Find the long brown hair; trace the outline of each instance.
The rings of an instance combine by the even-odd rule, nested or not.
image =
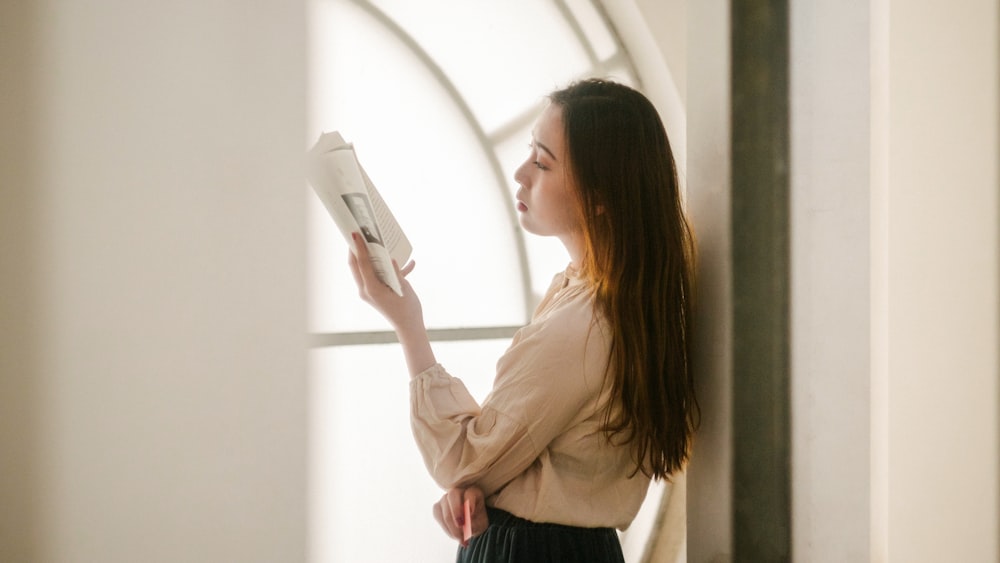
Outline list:
[[[665,478],[684,467],[700,416],[690,365],[690,329],[692,304],[694,247],[691,229],[684,213],[675,162],[663,124],[650,100],[635,90],[611,81],[591,79],[580,81],[549,95],[550,101],[561,107],[571,174],[576,187],[585,231],[585,250],[581,270],[595,290],[597,304],[613,330],[609,366],[612,399],[606,411],[604,429],[611,436],[621,436],[634,447],[636,469],[654,478]]]

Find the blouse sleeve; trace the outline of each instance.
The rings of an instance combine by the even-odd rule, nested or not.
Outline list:
[[[607,361],[607,342],[600,323],[595,323],[589,306],[585,311],[567,311],[522,329],[516,334],[510,347],[497,363],[497,374],[492,391],[480,407],[459,380],[450,375],[438,364],[414,378],[411,383],[411,408],[413,431],[426,465],[436,482],[445,489],[476,483],[489,496],[531,466],[551,441],[570,427],[575,420],[591,416],[601,390]]]

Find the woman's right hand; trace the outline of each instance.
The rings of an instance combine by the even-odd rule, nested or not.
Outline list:
[[[471,537],[477,536],[485,531],[488,526],[488,519],[483,491],[476,487],[450,489],[434,506],[433,511],[435,518],[449,536],[459,541],[462,546],[467,546],[468,540],[465,535],[465,502],[469,503],[469,510]]]

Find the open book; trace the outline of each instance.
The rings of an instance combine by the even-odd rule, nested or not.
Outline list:
[[[353,232],[361,233],[366,242],[374,269],[379,278],[397,294],[402,296],[402,287],[392,263],[393,259],[401,266],[406,265],[412,251],[410,243],[382,198],[358,161],[352,144],[346,142],[338,132],[323,133],[307,155],[307,174],[309,182],[353,250],[351,236]]]

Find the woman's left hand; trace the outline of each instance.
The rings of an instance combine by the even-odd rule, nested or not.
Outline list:
[[[413,269],[415,263],[411,261],[401,269],[393,260],[393,266],[399,279],[403,292],[401,297],[378,278],[371,263],[367,243],[359,233],[352,233],[355,251],[349,254],[349,264],[362,299],[371,305],[385,317],[396,331],[418,328],[424,329],[421,304],[412,287],[405,278]]]
[[[449,536],[459,541],[462,546],[468,546],[468,541],[465,535],[466,520],[465,505],[467,501],[469,505],[469,511],[471,538],[485,532],[489,524],[483,491],[476,487],[450,489],[434,506],[433,511],[435,518]]]
[[[371,263],[366,243],[359,233],[352,234],[357,255],[350,253],[349,262],[361,298],[381,313],[391,324],[403,349],[410,375],[415,376],[436,364],[435,358],[424,323],[421,304],[406,276],[413,270],[414,262],[409,262],[402,270],[393,260],[393,265],[399,278],[403,296],[399,296],[388,286],[379,279]]]

